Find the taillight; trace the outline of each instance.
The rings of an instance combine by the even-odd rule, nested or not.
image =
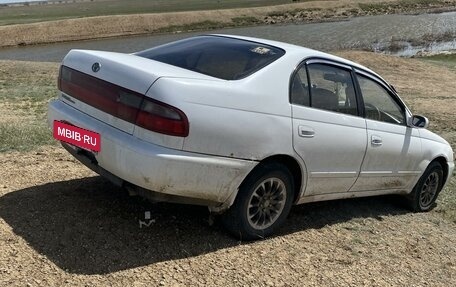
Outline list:
[[[139,108],[143,99],[143,95],[127,89],[102,80],[64,66],[62,67],[60,79],[60,90],[71,96],[96,108],[123,120],[133,123],[135,122]]]
[[[183,112],[176,108],[158,101],[147,98],[144,99],[136,120],[136,125],[152,131],[169,135],[184,137],[188,136],[189,130],[189,125],[187,117]]]
[[[79,100],[111,115],[149,130],[168,135],[184,137],[188,136],[189,130],[189,126],[188,119],[182,111],[174,107],[158,101],[148,98],[141,94],[72,69],[62,65],[59,72],[58,84],[59,90]]]

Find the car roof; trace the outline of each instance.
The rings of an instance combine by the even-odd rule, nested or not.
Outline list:
[[[287,53],[299,54],[302,59],[310,57],[317,57],[335,61],[337,62],[355,67],[374,75],[382,80],[389,85],[382,77],[375,72],[368,68],[364,66],[354,62],[331,54],[297,45],[282,42],[278,41],[270,40],[259,38],[242,36],[225,34],[209,34],[215,36],[232,38],[244,40],[261,43],[268,45],[274,46],[283,49]]]

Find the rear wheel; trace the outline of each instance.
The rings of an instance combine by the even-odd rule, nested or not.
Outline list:
[[[443,169],[441,165],[437,162],[432,162],[428,167],[418,182],[409,196],[409,204],[412,210],[418,212],[422,212],[431,210],[434,206],[439,193],[443,185],[444,178],[443,177]]]
[[[289,170],[281,164],[272,163],[261,166],[251,174],[241,186],[237,197],[230,209],[222,216],[222,221],[225,227],[236,237],[242,240],[253,240],[266,237],[270,235],[279,227],[283,224],[290,211],[294,197],[293,178]]]

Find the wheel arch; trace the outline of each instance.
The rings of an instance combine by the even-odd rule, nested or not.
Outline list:
[[[446,182],[448,178],[449,167],[446,158],[443,156],[439,156],[435,158],[428,164],[434,163],[432,162],[437,162],[442,166],[443,172],[443,180],[442,187],[445,186]]]
[[[283,165],[289,170],[293,177],[294,191],[294,198],[293,202],[296,203],[299,198],[304,180],[303,179],[303,173],[304,175],[303,169],[297,159],[289,155],[283,154],[279,154],[277,155],[269,156],[260,161],[245,178],[241,184],[242,185],[249,177],[252,174],[259,168],[269,163],[278,163]]]
[[[217,214],[221,214],[227,211],[233,204],[235,200],[238,196],[241,188],[258,169],[269,163],[279,163],[284,165],[291,173],[293,177],[294,189],[294,195],[293,204],[296,204],[300,197],[302,188],[305,183],[304,174],[305,176],[306,169],[305,165],[292,156],[285,154],[277,154],[275,155],[269,156],[259,161],[253,169],[249,171],[240,184],[235,192],[233,192],[229,198],[222,204],[218,206],[208,206],[211,213]]]

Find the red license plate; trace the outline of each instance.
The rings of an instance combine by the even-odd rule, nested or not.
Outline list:
[[[92,151],[99,152],[101,144],[101,139],[100,134],[95,132],[83,129],[66,123],[58,121],[54,121],[53,128],[53,135],[55,139],[65,142],[84,149]]]

